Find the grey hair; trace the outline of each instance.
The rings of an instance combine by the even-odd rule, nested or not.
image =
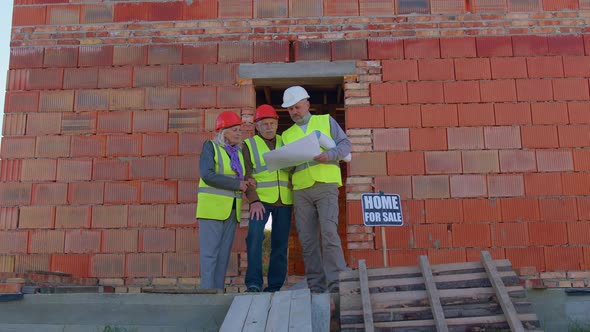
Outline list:
[[[225,146],[227,143],[227,141],[225,137],[225,132],[230,128],[225,128],[217,132],[212,140],[213,142],[222,147],[226,147]],[[241,142],[237,144],[240,149],[242,144],[242,143]]]

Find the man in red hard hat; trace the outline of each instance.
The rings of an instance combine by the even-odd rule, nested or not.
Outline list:
[[[201,288],[223,290],[225,286],[225,278],[235,234],[236,225],[239,221],[242,204],[242,195],[252,184],[245,177],[246,170],[243,154],[241,149],[242,141],[241,125],[242,121],[239,115],[230,111],[224,111],[217,116],[215,126],[216,134],[213,139],[204,143],[199,163],[200,171],[196,216],[199,223],[200,267],[201,275]]]
[[[246,192],[246,196],[250,204],[250,216],[248,234],[246,238],[248,265],[245,282],[248,292],[272,292],[279,291],[285,282],[287,270],[287,253],[293,202],[291,187],[289,181],[289,172],[282,170],[268,172],[262,154],[283,146],[281,136],[276,134],[278,126],[278,115],[273,107],[267,104],[259,106],[256,110],[254,119],[257,135],[245,141],[244,153],[247,176],[251,175],[256,181],[256,189],[250,187]],[[264,239],[264,229],[270,215],[272,215],[271,250],[267,281],[267,287],[263,289],[262,260],[262,243]]]

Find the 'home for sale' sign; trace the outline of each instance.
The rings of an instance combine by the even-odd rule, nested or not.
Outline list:
[[[396,194],[388,194],[380,193],[376,194],[372,193],[366,193],[361,195],[361,201],[364,226],[403,226],[403,220],[400,197]]]

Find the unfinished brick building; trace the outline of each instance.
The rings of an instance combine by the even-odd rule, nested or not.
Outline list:
[[[480,249],[489,250],[495,258],[509,258],[514,266],[533,279],[543,277],[548,286],[588,286],[590,272],[590,76],[590,0],[77,0],[15,0],[1,155],[0,212],[0,272],[61,271],[115,285],[198,284],[198,228],[195,216],[199,153],[205,139],[211,138],[215,116],[225,109],[240,113],[250,134],[255,106],[268,102],[280,108],[283,88],[294,83],[308,87],[315,112],[332,114],[344,126],[353,143],[353,161],[345,166],[345,185],[341,192],[341,234],[350,266],[356,267],[358,259],[366,259],[369,267],[416,265],[418,255],[427,254],[432,264],[478,260]],[[402,195],[405,226],[382,229],[362,226],[360,194],[380,191]],[[245,227],[237,231],[228,282],[240,286],[245,272]],[[290,275],[303,274],[295,235],[291,236]],[[287,113],[281,112],[281,128],[291,125]]]

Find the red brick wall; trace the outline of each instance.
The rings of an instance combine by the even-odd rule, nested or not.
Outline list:
[[[200,147],[212,133],[215,116],[227,108],[241,113],[245,122],[251,122],[255,101],[252,80],[237,77],[239,63],[357,60],[357,75],[345,77],[346,128],[354,144],[354,155],[348,171],[347,206],[349,264],[355,267],[359,258],[367,259],[369,266],[384,266],[382,231],[362,226],[359,198],[361,193],[381,190],[402,195],[406,226],[385,229],[388,265],[416,265],[418,255],[427,254],[432,263],[477,260],[479,249],[490,250],[494,257],[508,257],[516,267],[534,266],[541,271],[590,270],[590,158],[590,35],[584,35],[587,1],[540,1],[523,8],[520,1],[469,1],[457,8],[456,1],[432,0],[429,8],[412,9],[423,14],[411,15],[404,1],[347,0],[301,1],[215,0],[195,1],[121,1],[15,0],[10,65],[0,157],[0,272],[47,270],[71,272],[77,275],[144,283],[146,278],[198,278],[198,228],[194,218]],[[232,277],[243,273],[245,228],[238,231],[229,273]]]

